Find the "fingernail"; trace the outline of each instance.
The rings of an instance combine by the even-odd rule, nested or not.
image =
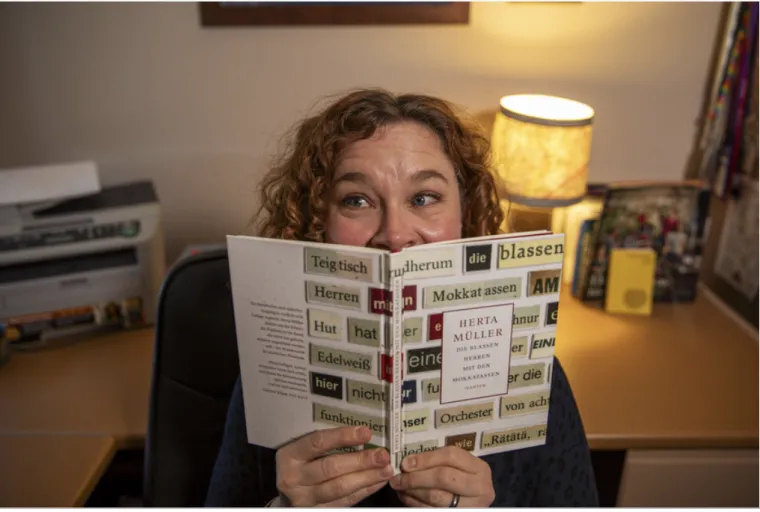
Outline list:
[[[405,469],[413,469],[416,465],[416,458],[413,456],[409,456],[404,459],[403,460],[403,465]]]
[[[397,475],[392,478],[391,478],[389,482],[391,487],[395,489],[396,489],[400,486],[401,482],[401,475]],[[391,469],[392,471],[392,466]]]
[[[382,472],[383,476],[387,477],[391,477],[394,473],[394,469],[392,465],[389,464],[384,467]]]
[[[388,455],[386,451],[381,449],[382,450],[377,450],[374,455],[374,461],[379,465],[384,464],[388,464],[389,460],[389,459]]]

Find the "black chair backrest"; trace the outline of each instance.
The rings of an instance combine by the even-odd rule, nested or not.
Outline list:
[[[145,455],[143,502],[145,506],[179,507],[203,505],[211,474],[222,438],[229,399],[239,373],[238,356],[227,253],[226,248],[192,256],[180,262],[168,272],[160,293],[155,331],[155,348]]]

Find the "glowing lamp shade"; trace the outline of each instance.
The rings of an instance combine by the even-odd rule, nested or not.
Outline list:
[[[503,97],[500,102],[500,110],[495,119],[492,136],[492,148],[495,170],[499,176],[505,189],[506,199],[512,202],[535,207],[548,207],[567,206],[582,200],[586,191],[592,134],[593,109],[587,105],[573,100],[545,95],[512,95]]]

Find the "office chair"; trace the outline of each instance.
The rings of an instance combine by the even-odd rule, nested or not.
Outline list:
[[[179,507],[203,506],[211,474],[222,439],[229,400],[239,372],[238,357],[227,254],[226,248],[189,257],[175,265],[166,276],[159,295],[155,332],[155,347],[145,454],[143,497],[143,506]]]

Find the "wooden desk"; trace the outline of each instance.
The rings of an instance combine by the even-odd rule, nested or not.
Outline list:
[[[758,343],[703,296],[692,305],[657,305],[653,317],[636,318],[611,315],[565,296],[560,309],[556,354],[569,377],[592,449],[758,447]],[[37,433],[101,435],[113,436],[118,447],[142,444],[146,432],[153,351],[153,329],[145,329],[99,337],[56,348],[26,353],[15,353],[0,371],[0,433]]]
[[[568,375],[592,449],[707,448],[758,448],[758,343],[701,293],[695,304],[657,305],[652,317],[613,316],[565,296],[561,302],[557,336],[556,355]]]
[[[592,449],[758,448],[758,344],[704,296],[691,305],[659,305],[651,318],[617,317],[578,302],[566,294],[563,298],[558,327],[557,356],[568,374]],[[111,439],[115,449],[142,444],[146,433],[153,352],[153,329],[146,329],[93,338],[67,346],[26,353],[14,353],[7,365],[0,369],[0,437],[36,434],[35,439],[47,439],[52,454],[74,449],[59,444],[60,435],[72,439]],[[91,468],[66,479],[67,496],[79,495],[112,454],[104,445],[92,449],[103,457],[90,457]],[[28,457],[45,451],[28,442],[11,452],[14,459]],[[68,461],[46,469],[52,472],[67,473]],[[67,461],[54,455],[46,459]],[[59,505],[67,504],[65,497],[60,497]],[[42,491],[32,489],[31,496]]]
[[[7,364],[0,369],[0,434],[59,434],[100,435],[113,437],[118,448],[144,443],[146,431],[153,355],[153,329],[141,329],[85,339],[71,344],[34,351],[13,353]]]
[[[115,445],[112,438],[105,436],[7,435],[0,437],[0,507],[78,507],[84,504],[107,467],[115,451]]]

